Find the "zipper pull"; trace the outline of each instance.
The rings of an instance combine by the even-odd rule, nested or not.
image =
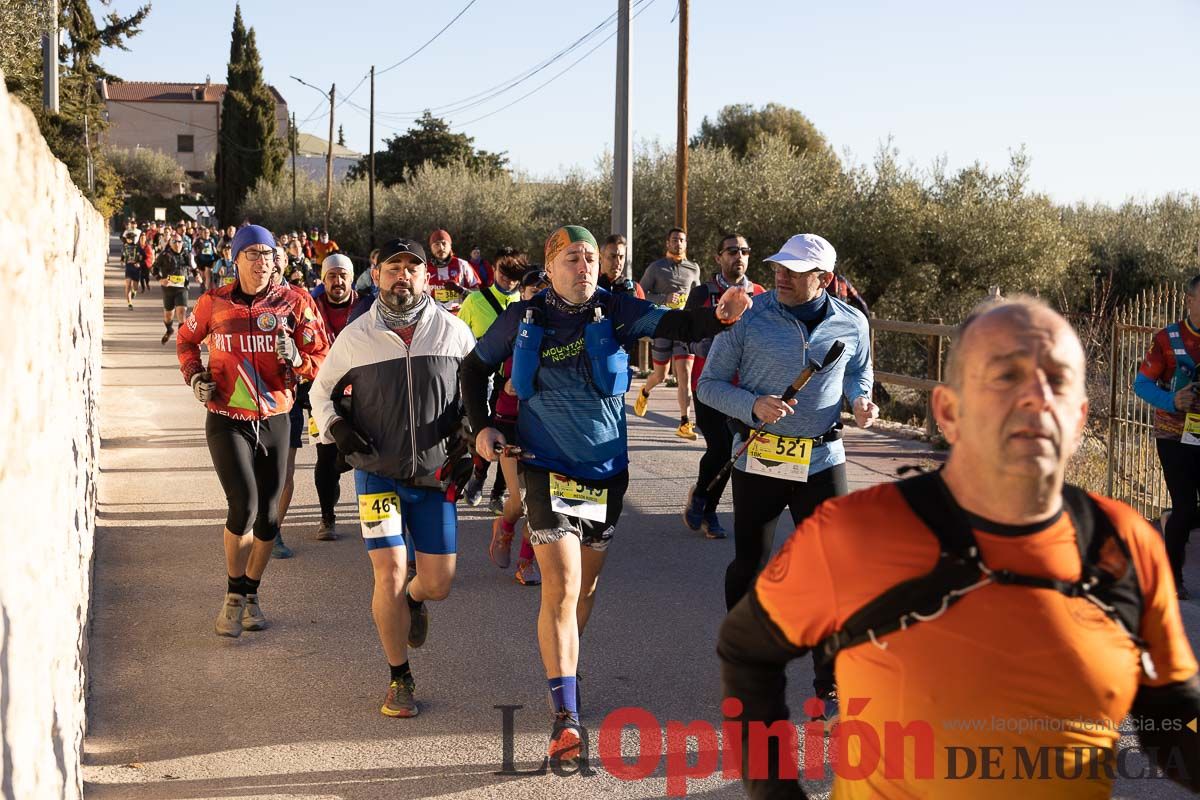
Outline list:
[[[593,322],[598,323],[602,321],[603,317],[603,310],[598,306],[593,309]]]

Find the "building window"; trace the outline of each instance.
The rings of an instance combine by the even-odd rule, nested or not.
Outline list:
[[[194,135],[177,135],[177,152],[184,153],[189,153],[194,152]]]

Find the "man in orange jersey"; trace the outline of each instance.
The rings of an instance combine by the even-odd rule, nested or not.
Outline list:
[[[933,391],[933,411],[952,449],[942,471],[828,500],[803,522],[724,621],[719,638],[726,713],[743,721],[747,792],[753,797],[805,797],[796,777],[797,741],[753,735],[756,722],[787,721],[784,668],[809,649],[834,660],[843,711],[829,751],[847,754],[833,765],[835,798],[965,797],[976,798],[1106,798],[1127,754],[1117,751],[1118,725],[1130,713],[1143,750],[1172,780],[1200,789],[1200,736],[1193,727],[1200,710],[1197,664],[1183,630],[1172,574],[1161,538],[1138,514],[1122,503],[1064,486],[1065,465],[1077,446],[1087,415],[1084,355],[1077,337],[1061,317],[1039,301],[1020,299],[982,308],[962,323],[945,384]],[[806,741],[803,764],[820,763],[821,742]]]

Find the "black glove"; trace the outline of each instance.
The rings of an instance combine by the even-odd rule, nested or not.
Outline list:
[[[330,426],[328,432],[335,441],[339,451],[342,455],[347,456],[357,453],[368,454],[372,453],[373,449],[369,441],[357,431],[353,427],[350,423],[338,417]]]

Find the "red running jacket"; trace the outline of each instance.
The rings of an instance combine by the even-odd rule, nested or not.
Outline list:
[[[235,283],[203,294],[177,334],[177,353],[185,384],[196,374],[204,370],[199,346],[207,337],[209,350],[209,369],[216,384],[215,396],[205,405],[210,411],[241,420],[253,420],[289,412],[294,401],[295,389],[300,377],[311,381],[330,348],[323,323],[310,296],[305,292],[293,291],[290,286],[273,286],[257,295],[249,305]],[[275,351],[277,333],[282,322],[301,354],[302,364],[294,369],[280,361]]]

